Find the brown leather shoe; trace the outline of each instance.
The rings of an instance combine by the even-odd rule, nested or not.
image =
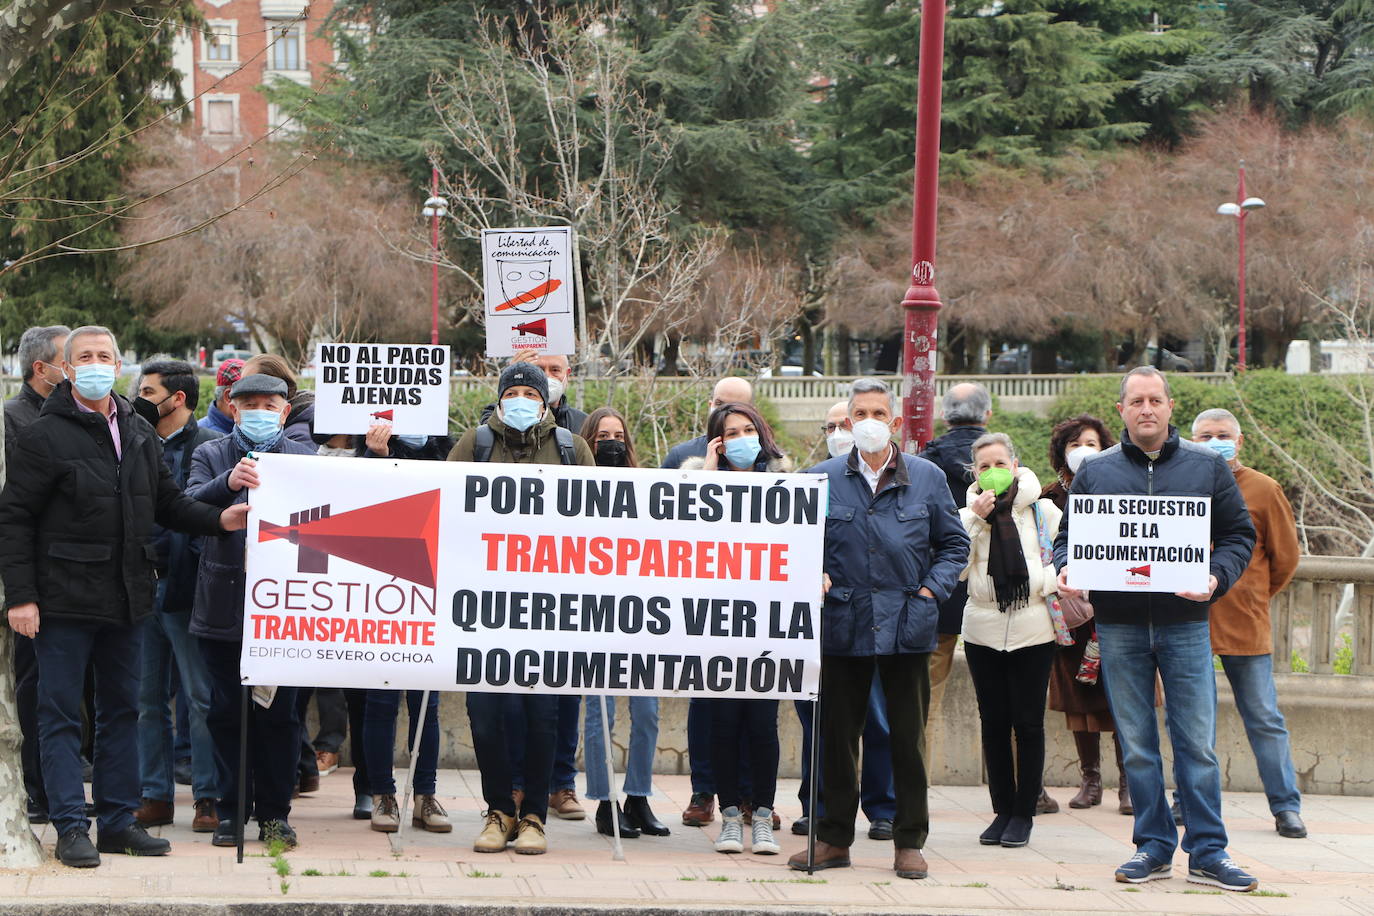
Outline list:
[[[214,798],[202,798],[194,801],[195,813],[192,823],[192,832],[203,833],[214,833],[219,823],[216,807],[216,802]]]
[[[714,795],[702,793],[692,794],[689,804],[682,814],[682,823],[686,826],[701,827],[714,821],[715,801]]]
[[[317,767],[319,776],[323,777],[329,775],[338,769],[338,754],[330,751],[318,751],[316,755]]]
[[[297,785],[297,792],[302,795],[317,792],[320,787],[320,781],[318,773],[301,776]]]
[[[920,849],[910,848],[897,848],[893,867],[898,877],[908,879],[925,879],[928,875],[928,865]]]
[[[143,798],[140,806],[134,813],[135,821],[144,827],[149,827],[171,825],[174,819],[174,807],[173,802]]]
[[[740,805],[744,825],[752,825],[754,805],[746,802]],[[781,829],[781,817],[775,807],[772,817],[772,826],[773,830],[777,831]]]
[[[582,820],[586,818],[586,813],[579,801],[575,789],[558,789],[549,796],[548,808],[553,815],[561,819],[574,820]]]
[[[849,848],[832,845],[818,839],[815,843],[814,862],[814,868],[818,870],[833,868],[851,867]],[[790,857],[788,861],[789,869],[807,871],[807,853],[804,847],[802,851]]]

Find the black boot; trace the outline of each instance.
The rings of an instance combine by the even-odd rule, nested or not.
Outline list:
[[[625,820],[644,835],[655,836],[670,836],[670,830],[656,818],[648,803],[647,796],[626,796],[625,811]]]
[[[611,806],[609,800],[603,800],[599,802],[595,818],[598,833],[608,836],[614,836],[614,830],[610,818]],[[622,839],[631,839],[640,837],[640,831],[629,823],[623,810],[618,805],[616,811],[619,824],[619,834]]]

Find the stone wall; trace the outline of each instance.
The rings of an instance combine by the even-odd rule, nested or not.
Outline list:
[[[1321,794],[1374,796],[1374,678],[1305,674],[1276,675],[1280,700],[1292,738],[1295,763],[1301,791]],[[942,708],[931,717],[931,781],[936,785],[976,785],[983,779],[977,707],[962,650],[956,656]],[[1262,791],[1258,776],[1227,680],[1219,674],[1218,754],[1222,770],[1224,790]],[[656,772],[673,774],[690,772],[686,746],[686,700],[670,699],[660,703],[660,731]],[[476,767],[462,694],[445,694],[441,708],[441,767]],[[1047,712],[1047,781],[1050,786],[1075,786],[1078,780],[1075,747],[1060,713]],[[780,776],[799,776],[801,754],[800,727],[790,703],[781,704],[779,719],[782,753]],[[623,768],[629,721],[623,701],[612,740],[618,769]],[[1104,736],[1102,762],[1105,785],[1115,787],[1118,781],[1110,737]],[[1161,712],[1166,779],[1171,778],[1171,758]],[[403,727],[398,728],[397,761],[404,761]]]

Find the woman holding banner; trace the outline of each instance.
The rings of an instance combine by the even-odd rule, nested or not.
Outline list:
[[[667,836],[671,831],[656,818],[648,803],[652,791],[652,772],[657,746],[659,702],[655,696],[634,696],[628,698],[631,725],[623,790],[626,797],[623,811],[618,806],[615,815],[619,821],[619,834],[624,840],[642,835]],[[613,835],[609,777],[604,735],[614,728],[617,698],[606,697],[607,723],[603,726],[600,696],[587,696],[584,721],[584,757],[586,773],[586,798],[598,802],[595,818],[597,832],[609,836]],[[579,434],[593,448],[597,466],[639,468],[638,457],[624,416],[613,408],[603,407],[594,411],[583,424]]]
[[[1121,744],[1115,737],[1115,726],[1101,677],[1094,622],[1089,620],[1073,629],[1074,645],[1063,647],[1056,653],[1050,679],[1049,708],[1064,713],[1075,742],[1081,775],[1080,790],[1068,804],[1073,808],[1088,808],[1101,803],[1103,791],[1101,772],[1101,732],[1112,732],[1118,773],[1124,773]],[[1062,510],[1068,501],[1068,489],[1084,460],[1114,444],[1115,440],[1105,424],[1095,417],[1085,414],[1059,423],[1050,434],[1049,459],[1058,479],[1042,491],[1042,497],[1049,499]],[[1134,810],[1126,780],[1119,778],[1118,809],[1121,814],[1132,815]]]
[[[402,690],[367,689],[363,714],[363,744],[372,796],[371,830],[388,833],[398,832],[403,813],[398,805],[393,768],[395,735]],[[407,748],[416,748],[415,731],[420,728],[420,740],[414,768],[412,825],[431,832],[448,833],[453,829],[447,813],[436,797],[436,787],[440,734],[439,721],[440,693],[429,693],[425,709],[420,709],[427,691],[405,690],[409,724]],[[370,426],[359,449],[361,457],[421,460],[445,460],[452,444],[447,436],[400,436],[392,434],[392,423],[377,419]]]
[[[780,753],[777,725],[777,700],[721,699],[708,699],[711,719],[712,761],[723,826],[714,848],[721,853],[741,853],[744,849],[739,747],[742,734],[748,744],[752,797],[752,852],[757,855],[777,855],[781,848],[774,838],[773,810]],[[706,434],[708,440],[705,458],[689,459],[682,464],[683,470],[789,472],[793,466],[778,447],[771,428],[753,406],[740,403],[720,405],[709,415]]]
[[[1056,634],[1047,600],[1055,595],[1056,575],[1050,560],[1042,555],[1041,542],[1048,544],[1059,526],[1062,511],[1051,502],[1039,498],[1041,486],[1033,471],[1019,465],[1011,438],[1001,433],[987,433],[976,439],[971,448],[974,479],[961,518],[972,542],[965,574],[970,588],[962,625],[966,656],[977,697],[988,782],[995,820],[979,837],[982,845],[1026,846],[1042,786],[1045,749],[1044,714],[1049,675],[1055,652]]]

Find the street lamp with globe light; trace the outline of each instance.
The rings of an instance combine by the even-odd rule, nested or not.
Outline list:
[[[1239,178],[1236,198],[1240,203],[1228,202],[1218,205],[1217,214],[1237,218],[1239,259],[1238,266],[1238,341],[1237,370],[1243,372],[1246,368],[1246,316],[1245,312],[1246,246],[1245,224],[1247,213],[1266,207],[1265,201],[1258,197],[1247,197],[1245,185],[1245,167],[1243,159],[1239,165]]]
[[[438,171],[436,166],[432,171],[432,194],[425,202],[422,211],[422,216],[432,219],[431,228],[432,262],[431,291],[432,320],[431,343],[435,345],[439,343],[438,323],[439,319],[438,298],[439,234],[439,219],[447,215],[447,202],[445,198],[438,196]]]

